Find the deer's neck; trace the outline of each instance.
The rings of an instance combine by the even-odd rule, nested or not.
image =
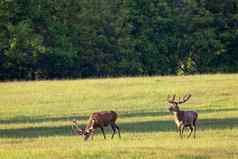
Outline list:
[[[184,115],[184,111],[183,111],[177,110],[179,111],[174,112],[175,120],[179,121],[183,121]]]

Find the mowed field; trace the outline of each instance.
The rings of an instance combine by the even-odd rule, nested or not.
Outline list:
[[[149,77],[83,80],[73,80],[22,82],[6,82],[0,83],[0,159],[82,159],[87,158],[100,159],[124,159],[128,158],[137,159],[159,159],[157,158],[166,159],[233,159],[238,158],[238,74],[230,74],[226,75],[201,75],[172,77]],[[122,140],[116,134],[113,140],[110,139],[112,133],[110,128],[106,129],[107,138],[105,141],[99,129],[94,139],[86,142],[78,136],[71,135],[71,122],[74,118],[79,119],[82,127],[86,122],[91,112],[104,110],[113,110],[119,113],[119,117],[117,122],[121,129]],[[175,94],[182,96],[186,93],[191,93],[193,97],[186,103],[180,106],[182,110],[196,110],[199,114],[199,126],[196,139],[190,138],[180,139],[176,132],[172,114],[168,112],[167,99],[167,94]]]

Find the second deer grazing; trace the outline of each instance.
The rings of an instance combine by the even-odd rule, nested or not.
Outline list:
[[[196,126],[197,128],[196,122],[198,118],[198,113],[194,111],[184,111],[180,110],[179,106],[177,105],[184,103],[190,99],[191,95],[192,94],[187,94],[189,95],[185,95],[182,99],[180,97],[179,100],[177,100],[175,99],[176,95],[173,95],[172,98],[169,96],[168,95],[168,100],[167,98],[169,105],[169,111],[174,113],[174,118],[177,128],[177,129],[179,132],[180,137],[181,137],[182,139],[184,130],[187,126],[190,130],[190,132],[188,136],[189,138],[194,130],[194,139],[196,135]]]
[[[77,120],[73,120],[73,124],[72,129],[73,129],[73,133],[76,134],[83,136],[84,140],[87,140],[91,135],[91,139],[95,133],[97,128],[100,128],[103,134],[105,140],[106,138],[106,137],[103,126],[104,127],[108,126],[110,125],[113,131],[112,137],[110,138],[113,138],[117,130],[120,139],[120,130],[117,124],[116,123],[117,117],[117,113],[113,111],[105,111],[101,112],[95,112],[90,115],[88,123],[85,128],[79,128]]]

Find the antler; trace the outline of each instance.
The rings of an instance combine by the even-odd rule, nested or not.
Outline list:
[[[78,121],[79,123],[79,121],[75,119],[73,119],[73,121],[72,130],[74,128],[78,129],[79,127]]]
[[[181,99],[180,97],[179,100],[177,103],[180,104],[184,103],[189,100],[192,95],[190,94],[188,94],[184,96],[182,100]]]
[[[176,95],[173,95],[172,98],[172,100],[169,94],[167,100],[169,103],[175,103],[175,99]]]
[[[189,100],[192,95],[190,94],[185,95],[182,99],[182,101],[180,96],[178,101],[175,100],[176,95],[173,95],[171,99],[170,95],[169,94],[167,100],[169,103],[176,104],[180,104],[184,103]]]

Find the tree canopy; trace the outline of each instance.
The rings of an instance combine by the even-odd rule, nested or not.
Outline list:
[[[182,74],[205,73],[228,72],[238,72],[238,0],[232,0],[122,0],[12,0],[0,0],[0,80],[22,79],[27,80],[61,78],[73,78],[119,76],[152,75]]]

